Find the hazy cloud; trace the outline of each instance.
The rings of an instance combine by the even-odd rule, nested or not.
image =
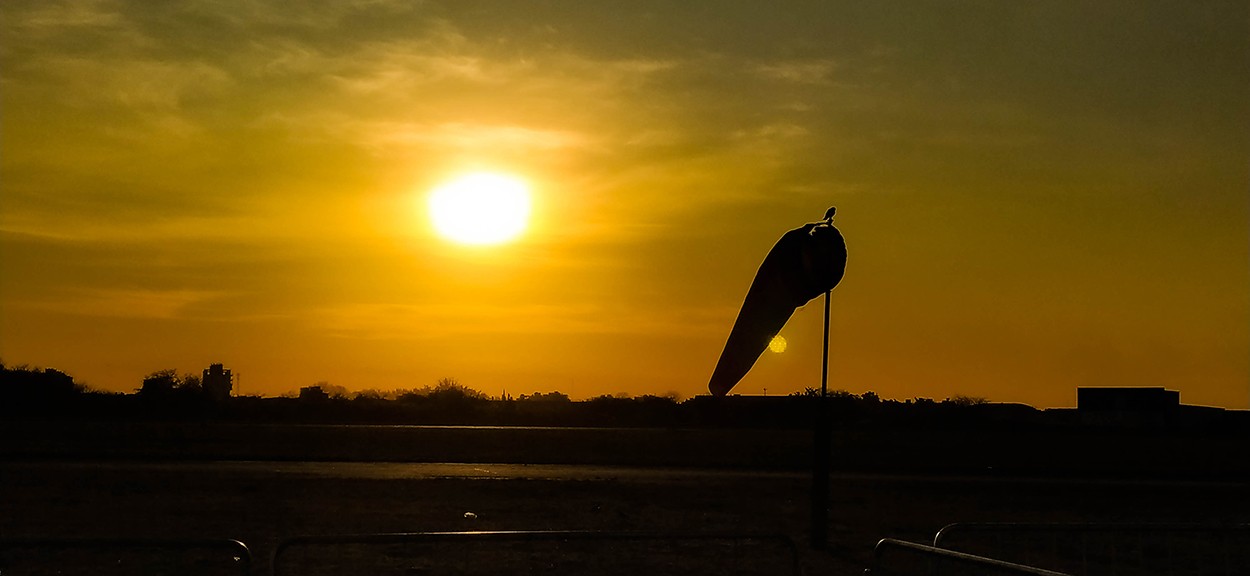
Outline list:
[[[7,4],[18,4],[12,7],[13,13],[9,24],[15,28],[28,30],[37,33],[54,33],[76,28],[104,27],[113,28],[123,21],[116,9],[117,3],[109,0],[65,0],[33,3],[23,7],[17,2]]]
[[[799,60],[756,64],[755,69],[756,73],[766,78],[802,84],[825,84],[830,82],[832,73],[835,69],[835,63],[831,60]]]
[[[233,83],[231,77],[221,68],[199,62],[185,62],[181,63],[136,59],[91,59],[76,57],[53,57],[32,63],[32,67],[38,67],[48,83],[56,86],[55,96],[68,106],[114,106],[136,109],[152,108],[169,110],[181,108],[188,99],[210,97],[220,94]]]
[[[576,336],[613,335],[684,337],[713,335],[721,330],[721,318],[733,309],[707,309],[689,308],[671,316],[659,316],[614,308],[603,304],[568,304],[564,303],[507,305],[434,303],[418,305],[392,303],[388,304],[352,304],[314,310],[308,314],[326,332],[344,338],[423,340],[453,338],[470,335],[485,336],[501,334],[538,336],[559,334]]]
[[[361,139],[379,148],[392,146],[417,144],[433,148],[474,149],[490,149],[507,148],[526,150],[542,150],[572,148],[584,145],[587,140],[585,136],[574,133],[514,126],[500,126],[449,123],[430,126],[416,125],[374,126],[364,131],[376,137]]]
[[[7,304],[47,312],[82,316],[168,320],[188,319],[192,317],[187,312],[192,307],[222,296],[221,292],[198,290],[116,289],[80,290],[55,296],[46,296],[30,300],[15,300]]]

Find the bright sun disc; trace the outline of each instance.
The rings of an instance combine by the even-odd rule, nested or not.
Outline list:
[[[434,189],[428,199],[430,217],[435,230],[443,237],[456,242],[473,245],[489,245],[498,244],[514,239],[525,230],[530,214],[531,204],[529,188],[522,180],[505,175],[486,173],[474,173],[457,178]]]
[[[776,334],[770,341],[767,348],[772,352],[777,353],[781,353],[785,351],[787,347],[787,343],[784,337]]]

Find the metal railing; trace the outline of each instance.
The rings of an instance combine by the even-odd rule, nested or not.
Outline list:
[[[905,541],[887,538],[880,540],[874,549],[874,566],[864,572],[873,576],[932,576],[957,574],[963,576],[1070,576],[1063,573],[976,555]]]
[[[580,531],[493,531],[489,532],[436,532],[303,536],[284,540],[273,550],[272,567],[274,576],[332,574],[454,574],[461,575],[484,574],[603,575],[620,574],[656,576],[667,574],[731,574],[738,575],[799,573],[798,551],[792,540],[782,535],[692,534]]]
[[[0,573],[5,576],[23,574],[54,574],[131,575],[135,574],[203,576],[250,575],[252,555],[245,543],[230,539],[81,538],[0,538]]]
[[[1126,576],[1139,575],[1186,576],[1195,575],[1212,576],[1250,575],[1250,524],[1088,523],[959,523],[946,526],[935,535],[934,546],[974,554],[991,555],[996,558],[1063,571],[1080,576]]]

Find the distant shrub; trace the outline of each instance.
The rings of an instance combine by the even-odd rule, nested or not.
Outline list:
[[[517,401],[557,402],[566,403],[571,402],[569,396],[563,393],[556,391],[545,393],[537,392],[528,395],[524,394],[517,397]]]
[[[987,404],[988,400],[982,397],[973,397],[961,395],[957,395],[945,400],[944,403],[948,403],[957,406],[969,406]]]

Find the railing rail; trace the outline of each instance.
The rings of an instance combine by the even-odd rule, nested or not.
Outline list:
[[[867,572],[875,576],[936,576],[942,574],[958,574],[966,576],[1071,576],[1064,573],[1006,561],[895,539],[887,538],[879,541],[874,549],[874,567]]]

